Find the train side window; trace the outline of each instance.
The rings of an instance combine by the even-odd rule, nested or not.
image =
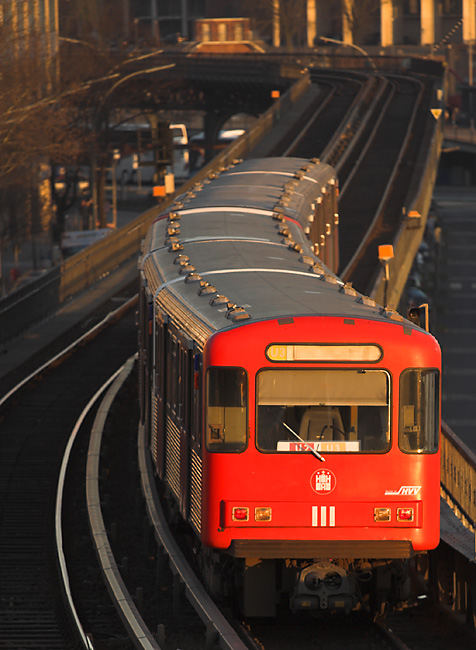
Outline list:
[[[156,355],[155,362],[155,385],[157,394],[162,398],[164,397],[165,387],[165,354],[164,350],[165,336],[165,330],[163,322],[158,321],[156,329],[155,354]]]
[[[190,431],[191,417],[191,393],[190,389],[191,357],[190,349],[186,348],[181,348],[181,370],[180,374],[181,390],[181,400],[182,406],[181,406],[183,426],[188,431]]]
[[[178,387],[177,383],[178,377],[178,365],[179,361],[178,348],[178,344],[176,338],[168,331],[167,342],[167,365],[168,369],[167,378],[167,402],[170,409],[176,414],[177,410],[178,396]]]
[[[197,352],[193,357],[192,397],[191,398],[191,433],[192,439],[199,449],[201,448],[202,409],[202,381],[201,377],[202,367],[202,361],[201,356]]]
[[[400,377],[399,433],[399,448],[406,453],[433,453],[438,450],[439,434],[439,370],[421,369],[406,369]]]
[[[208,451],[231,452],[243,451],[247,444],[247,401],[248,387],[247,377],[244,369],[235,367],[210,367],[207,372],[206,444]]]

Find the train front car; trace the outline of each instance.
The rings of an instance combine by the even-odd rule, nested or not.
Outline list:
[[[433,338],[407,325],[363,318],[349,308],[344,316],[277,318],[215,336],[207,347],[206,440],[203,539],[210,547],[226,549],[234,558],[243,558],[243,586],[245,613],[273,614],[277,593],[285,592],[293,609],[352,609],[363,597],[405,599],[404,564],[388,560],[409,558],[416,552],[434,548],[439,542],[439,465],[438,440],[439,350]]]
[[[148,236],[142,268],[141,329],[141,400],[144,423],[150,428],[152,452],[157,469],[179,511],[195,532],[201,570],[212,592],[220,597],[240,593],[240,607],[246,616],[274,616],[281,602],[295,610],[350,610],[366,603],[374,608],[383,600],[405,598],[406,566],[414,554],[436,547],[439,540],[439,433],[440,349],[432,336],[394,312],[383,309],[342,282],[315,257],[308,227],[324,229],[336,216],[334,203],[321,197],[337,186],[327,166],[294,159],[266,159],[239,164],[176,204],[176,211],[158,220]],[[320,240],[321,251],[332,249],[332,239]],[[313,212],[325,203],[329,209],[316,219]]]

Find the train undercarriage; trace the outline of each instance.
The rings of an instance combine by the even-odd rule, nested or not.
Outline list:
[[[419,576],[423,574],[415,569],[418,562],[425,561],[425,556],[417,556],[410,559],[374,560],[354,559],[350,560],[314,559],[281,559],[235,558],[225,553],[197,545],[196,552],[202,576],[213,597],[232,606],[245,617],[275,617],[282,611],[318,613],[335,613],[348,614],[352,611],[363,610],[373,615],[380,615],[388,608],[401,606],[414,601],[426,588]]]

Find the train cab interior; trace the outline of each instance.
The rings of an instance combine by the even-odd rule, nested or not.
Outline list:
[[[389,377],[385,371],[375,370],[283,370],[264,370],[258,374],[257,389],[257,416],[256,441],[258,449],[265,452],[288,452],[309,451],[309,443],[317,450],[340,452],[382,452],[389,448],[390,433]]]

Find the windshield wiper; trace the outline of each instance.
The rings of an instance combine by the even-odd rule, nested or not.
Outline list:
[[[306,449],[312,453],[316,458],[322,462],[325,462],[325,458],[320,454],[311,446],[307,443],[290,427],[284,422],[281,423],[299,440],[299,441],[305,445]]]

